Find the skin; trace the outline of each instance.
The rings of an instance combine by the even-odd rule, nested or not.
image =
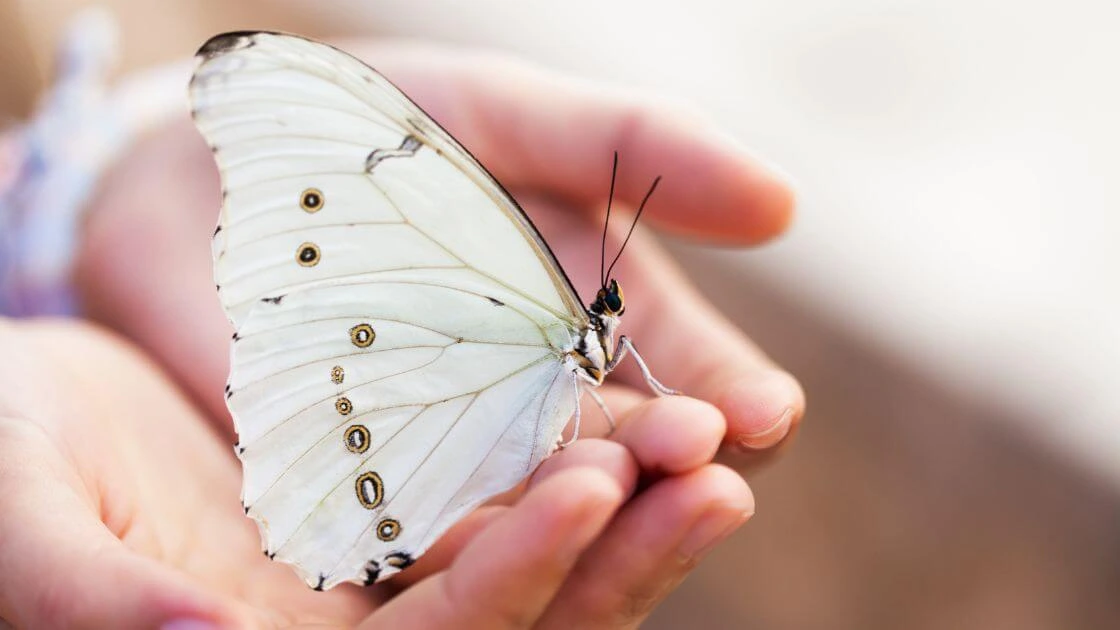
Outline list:
[[[654,399],[629,361],[601,389],[620,424],[609,438],[595,405],[584,402],[583,439],[548,459],[527,482],[459,523],[413,567],[388,583],[367,589],[345,586],[320,594],[307,589],[289,568],[263,558],[257,533],[238,503],[240,471],[229,445],[235,440],[222,396],[231,331],[213,292],[208,245],[219,203],[218,181],[211,155],[186,119],[141,140],[105,179],[90,212],[75,277],[91,322],[1,321],[0,418],[0,617],[19,627],[192,627],[187,621],[226,627],[351,626],[367,627],[634,628],[707,552],[754,513],[753,496],[737,472],[713,461],[718,452],[737,467],[747,466],[786,440],[804,413],[801,388],[698,295],[658,246],[639,230],[616,268],[628,305],[621,330],[634,338],[658,379],[688,395]],[[401,44],[373,46],[350,42],[340,45],[371,60],[465,144],[523,204],[586,297],[597,289],[599,235],[613,149],[622,155],[615,208],[637,205],[654,175],[665,176],[642,221],[664,232],[733,246],[759,244],[779,234],[790,221],[793,198],[788,182],[702,121],[677,109],[563,78],[501,58]],[[619,221],[611,232],[615,250],[627,226]]]

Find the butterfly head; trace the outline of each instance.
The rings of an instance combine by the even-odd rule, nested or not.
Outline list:
[[[605,362],[611,359],[615,333],[625,309],[625,304],[622,290],[618,282],[613,279],[598,291],[595,301],[591,303],[588,310],[590,317],[592,334],[597,338],[599,347],[603,349]]]
[[[618,282],[612,279],[600,288],[595,299],[587,309],[589,324],[584,333],[577,348],[582,364],[592,378],[600,382],[610,369],[614,346],[614,338],[621,316],[625,310],[625,305],[622,290]]]
[[[591,312],[598,315],[616,318],[620,317],[625,311],[625,305],[623,293],[621,287],[616,280],[612,279],[608,284],[599,289],[595,300],[590,306]]]

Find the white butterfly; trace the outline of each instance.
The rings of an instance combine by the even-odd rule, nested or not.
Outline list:
[[[337,49],[298,37],[264,32],[216,35],[202,47],[190,90],[194,119],[213,151],[222,174],[224,204],[213,242],[214,270],[220,299],[235,328],[227,400],[239,437],[238,453],[244,467],[243,505],[259,526],[267,556],[291,564],[308,584],[320,590],[347,581],[370,584],[406,568],[457,520],[485,500],[516,485],[556,448],[562,429],[577,410],[582,388],[598,385],[630,350],[655,392],[671,393],[654,379],[625,336],[614,346],[614,332],[624,308],[621,287],[606,274],[595,302],[586,310],[546,243],[509,194],[448,133],[376,71]]]

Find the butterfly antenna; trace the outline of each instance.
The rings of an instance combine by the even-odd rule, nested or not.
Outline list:
[[[604,272],[605,264],[605,245],[609,223],[617,170],[618,162],[618,151],[614,151],[611,182],[605,221],[601,242],[601,265],[600,269],[601,281],[601,287],[606,287],[606,276]]]
[[[661,180],[661,176],[657,176],[642,201],[626,237],[616,256],[608,268],[604,277],[604,287],[605,285],[605,279],[610,277],[611,271],[621,256],[646,206],[646,204]]]

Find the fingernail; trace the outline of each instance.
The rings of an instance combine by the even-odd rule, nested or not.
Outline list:
[[[757,450],[769,448],[775,445],[785,438],[791,429],[794,410],[788,407],[766,428],[752,434],[741,434],[737,439],[738,446],[746,450]]]
[[[212,622],[195,619],[176,619],[164,623],[160,626],[160,630],[219,630],[219,626]]]
[[[681,543],[678,550],[683,557],[690,560],[700,558],[725,539],[748,519],[751,514],[743,512],[729,511],[724,509],[702,517]]]

